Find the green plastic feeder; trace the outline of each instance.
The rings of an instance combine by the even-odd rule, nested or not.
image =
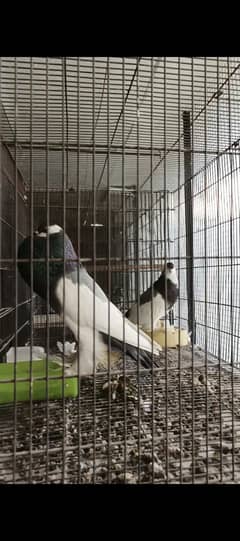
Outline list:
[[[16,393],[16,401],[29,401],[32,396],[32,400],[36,401],[50,399],[48,400],[60,399],[63,397],[78,397],[78,377],[73,377],[65,376],[63,381],[63,371],[61,366],[57,363],[53,361],[39,360],[32,362],[32,377],[30,382],[30,362],[26,361],[16,362],[16,377],[14,373],[15,369],[14,363],[8,363],[0,364],[0,404],[12,403],[15,399],[14,392]]]

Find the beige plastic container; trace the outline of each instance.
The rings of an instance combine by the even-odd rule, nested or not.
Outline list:
[[[178,346],[182,347],[188,345],[189,343],[189,338],[188,334],[186,330],[173,327],[167,328],[167,332],[165,332],[165,329],[162,329],[151,332],[147,332],[145,331],[149,336],[153,337],[153,339],[163,347],[171,348],[175,348]],[[165,339],[166,341],[166,346],[165,343]]]

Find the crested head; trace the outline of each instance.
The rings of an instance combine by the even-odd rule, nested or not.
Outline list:
[[[166,275],[166,279],[170,280],[174,285],[178,286],[178,280],[176,270],[174,265],[172,262],[168,262],[165,267],[162,274]]]
[[[48,225],[42,224],[40,224],[37,230],[37,231],[34,232],[35,235],[39,237],[47,237],[47,235],[57,234],[64,230],[57,224],[46,226]]]

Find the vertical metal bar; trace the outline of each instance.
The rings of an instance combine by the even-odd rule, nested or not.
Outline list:
[[[154,84],[153,65],[153,58],[152,56],[150,67],[151,86],[150,91],[150,193],[151,198],[150,203],[150,254],[151,276],[151,328],[153,332],[153,281],[153,261],[155,264],[155,260],[153,260],[153,148],[154,142],[153,137],[154,129],[153,131],[154,111],[153,105],[154,103],[154,89],[153,82]],[[154,411],[155,405],[154,382],[154,369],[152,365],[152,377],[151,381],[152,393],[152,427],[151,425],[152,433],[152,483],[154,483],[155,477],[154,473],[155,473],[154,467],[155,459],[155,418]],[[152,342],[152,357],[153,355],[153,340]]]
[[[63,359],[62,382],[62,409],[63,413],[62,452],[63,459],[62,462],[62,483],[65,484],[66,466],[65,446],[66,444],[66,422],[65,399],[64,391],[65,383],[65,292],[65,248],[63,245]],[[63,217],[63,230],[65,236],[66,220],[66,186],[65,163],[65,97],[66,88],[65,83],[65,72],[67,68],[66,63],[66,57],[63,57],[62,60],[62,185]]]
[[[32,358],[33,336],[33,268],[33,226],[34,220],[33,211],[34,207],[33,192],[33,158],[32,153],[33,131],[33,62],[31,56],[30,61],[30,233],[31,237],[30,256],[30,294],[31,298],[30,309],[30,357],[29,390],[30,398],[29,407],[30,413],[29,442],[29,483],[33,482],[32,481],[32,432],[33,422],[32,418],[33,410],[32,398],[33,378],[33,365]]]
[[[207,264],[207,188],[208,190],[207,179],[207,60],[205,56],[204,61],[204,152],[205,150],[204,157],[204,265],[205,287],[204,285],[205,293],[204,305],[205,313],[204,317],[205,325],[205,367],[206,389],[206,482],[208,483],[209,479],[208,472],[209,463],[208,448],[208,381],[208,316],[208,312],[207,308],[208,302],[208,293],[207,289],[208,285]]]
[[[49,294],[50,290],[49,260],[50,254],[50,245],[49,247],[50,239],[48,234],[46,239],[47,243],[46,257],[47,283],[46,308],[46,348],[47,352],[46,359],[46,481],[48,484],[49,466],[49,358],[50,336],[50,320],[49,316],[50,296]],[[49,189],[49,151],[48,128],[49,124],[48,109],[49,105],[48,101],[49,85],[49,69],[48,58],[46,58],[46,123],[45,127],[46,133],[46,168],[45,172],[46,176],[46,216],[47,228],[50,224],[50,213],[49,209],[50,205],[49,196],[50,198]]]
[[[229,155],[230,165],[230,277],[230,330],[231,334],[230,339],[230,351],[231,373],[232,409],[232,480],[235,481],[235,434],[234,411],[234,371],[233,348],[233,305],[234,301],[233,294],[233,171],[232,160],[233,158],[231,153],[233,149],[232,146],[232,137],[231,130],[232,114],[231,91],[230,68],[230,61],[228,56],[227,59],[228,87],[228,125],[229,145],[230,151]]]
[[[166,456],[165,454],[166,462],[166,478],[165,476],[166,483],[168,483],[169,475],[169,452],[168,448],[169,444],[168,424],[168,388],[169,384],[168,379],[168,367],[167,344],[167,303],[165,302],[165,366],[165,404],[166,426]],[[164,242],[164,266],[166,269],[167,259],[167,219],[166,215],[167,209],[166,203],[167,191],[167,168],[166,157],[165,157],[163,165],[164,195],[163,208]],[[167,90],[166,81],[167,77],[166,62],[166,57],[164,57],[163,74],[164,82],[164,93],[163,98],[164,106],[164,117],[163,121],[164,137],[164,154],[166,155],[167,139],[167,116],[166,112],[167,104]],[[165,278],[165,299],[167,299],[167,282]]]
[[[17,368],[17,350],[18,332],[18,312],[17,308],[18,304],[18,279],[17,266],[18,244],[18,169],[17,162],[18,158],[17,151],[17,139],[18,135],[17,128],[17,110],[18,106],[17,97],[17,57],[15,57],[14,64],[14,132],[15,139],[14,144],[14,156],[15,164],[14,168],[15,186],[15,252],[14,256],[15,272],[15,337],[14,360],[14,423],[13,446],[13,484],[16,480],[16,463],[17,441],[17,403],[16,390]]]
[[[137,311],[138,333],[138,348],[137,371],[138,397],[138,481],[140,484],[141,478],[141,425],[140,402],[140,369],[139,334],[139,317],[140,295],[139,287],[140,283],[139,274],[139,239],[140,217],[140,199],[139,164],[139,133],[140,125],[139,127],[140,116],[139,103],[140,105],[139,94],[139,65],[137,59],[136,66],[136,105],[137,127],[137,153],[136,172],[137,188],[136,192],[136,196],[137,232],[136,242],[137,270]]]
[[[111,264],[110,260],[111,256],[111,205],[110,182],[110,64],[109,57],[107,57],[107,197],[108,235],[107,233],[108,245],[107,261],[108,271],[108,299],[109,297],[108,306],[108,384],[109,382],[108,390],[109,388],[108,397],[108,483],[111,483],[111,383],[111,341],[110,318],[110,310],[111,288],[111,270],[110,266]]]
[[[177,203],[178,207],[178,233],[177,231],[178,246],[177,250],[178,254],[178,270],[179,290],[178,313],[179,337],[179,344],[180,342],[180,333],[181,311],[181,301],[180,303],[181,295],[181,261],[182,263],[180,244],[180,226],[181,222],[180,209],[181,211],[180,202],[181,187],[180,189],[181,180],[181,118],[180,114],[181,110],[181,60],[178,56],[178,139],[179,143],[178,154],[178,199]],[[181,355],[182,351],[180,346],[178,349],[178,359],[179,381],[179,437],[180,451],[179,480],[182,484],[182,451],[183,447],[182,434],[182,396],[181,392],[182,384],[181,372],[182,368],[182,357]]]
[[[194,374],[194,347],[196,338],[195,333],[195,317],[194,296],[194,226],[194,188],[193,184],[194,164],[194,115],[194,108],[195,104],[194,97],[194,60],[192,57],[191,64],[191,69],[192,73],[191,82],[191,97],[192,95],[191,112],[192,121],[191,128],[191,138],[189,142],[190,148],[191,170],[189,172],[191,176],[188,181],[190,187],[191,185],[191,198],[189,202],[189,211],[191,207],[192,214],[189,219],[192,220],[190,225],[192,232],[192,237],[191,239],[192,245],[189,249],[192,261],[191,262],[191,270],[189,269],[191,273],[190,281],[192,298],[189,299],[192,309],[191,308],[192,323],[192,331],[195,334],[190,336],[192,337],[191,344],[192,348],[191,352],[192,356],[192,390],[192,478],[193,484],[195,481],[195,397]],[[188,291],[188,295],[191,293]],[[189,127],[190,130],[190,124]]]
[[[221,354],[221,326],[220,305],[221,301],[220,290],[220,158],[220,135],[219,120],[220,116],[219,111],[219,99],[217,99],[217,284],[218,282],[217,291],[217,322],[218,344],[218,372],[219,394],[219,404],[220,428],[219,432],[220,438],[220,481],[223,482],[223,456],[222,441],[223,437],[222,420],[222,380],[221,375],[222,371]],[[217,57],[217,92],[219,88],[219,57]]]
[[[79,259],[81,256],[81,199],[80,185],[81,181],[80,172],[80,60],[78,56],[77,61],[77,128],[77,252]],[[80,341],[80,312],[81,308],[80,303],[80,264],[78,264],[78,332],[78,338],[77,336],[78,344],[78,483],[81,483],[81,459],[82,455],[81,444],[81,388],[80,365],[79,359]]]
[[[93,483],[96,484],[96,349],[95,338],[96,316],[95,309],[96,311],[95,294],[96,268],[96,227],[93,227],[93,269],[94,273],[93,294]],[[96,194],[95,171],[95,57],[92,57],[92,140],[93,144],[92,167],[92,183],[93,205],[93,224],[97,223],[96,222]]]
[[[125,182],[125,59],[123,56],[122,61],[122,252],[123,274],[123,314],[125,314],[126,308],[126,275],[127,271],[126,266],[126,231],[127,223],[126,219]],[[123,317],[123,369],[124,391],[124,481],[126,481],[127,455],[127,411],[126,402],[127,398],[126,391],[126,355],[125,332],[125,325],[126,321]]]

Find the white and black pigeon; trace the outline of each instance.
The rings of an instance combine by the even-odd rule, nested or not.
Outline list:
[[[47,284],[49,284],[49,301],[52,308],[62,316],[64,310],[65,323],[73,333],[78,344],[79,358],[79,375],[89,375],[93,373],[94,366],[93,355],[95,355],[95,364],[108,358],[108,345],[110,341],[111,348],[123,351],[136,361],[139,359],[140,363],[146,368],[152,367],[155,363],[154,355],[158,356],[161,347],[153,341],[123,315],[117,307],[111,303],[101,288],[90,276],[77,257],[71,241],[60,226],[56,225],[46,226],[41,225],[34,234],[33,239],[33,290],[44,299],[47,300]],[[18,253],[18,265],[20,273],[27,284],[31,285],[31,237],[26,237],[19,246]],[[70,374],[78,374],[78,358],[70,369]],[[49,278],[47,281],[47,236],[49,240]],[[62,261],[55,261],[58,257]],[[65,259],[65,273],[63,259]],[[94,328],[95,330],[95,344],[94,341]]]
[[[140,295],[139,311],[138,308],[138,304],[134,303],[125,315],[132,322],[141,326],[143,330],[148,331],[156,330],[159,327],[160,319],[165,318],[165,314],[173,307],[179,295],[178,280],[175,268],[173,262],[168,262],[160,276],[144,293]],[[139,314],[139,320],[138,317],[138,312]]]

